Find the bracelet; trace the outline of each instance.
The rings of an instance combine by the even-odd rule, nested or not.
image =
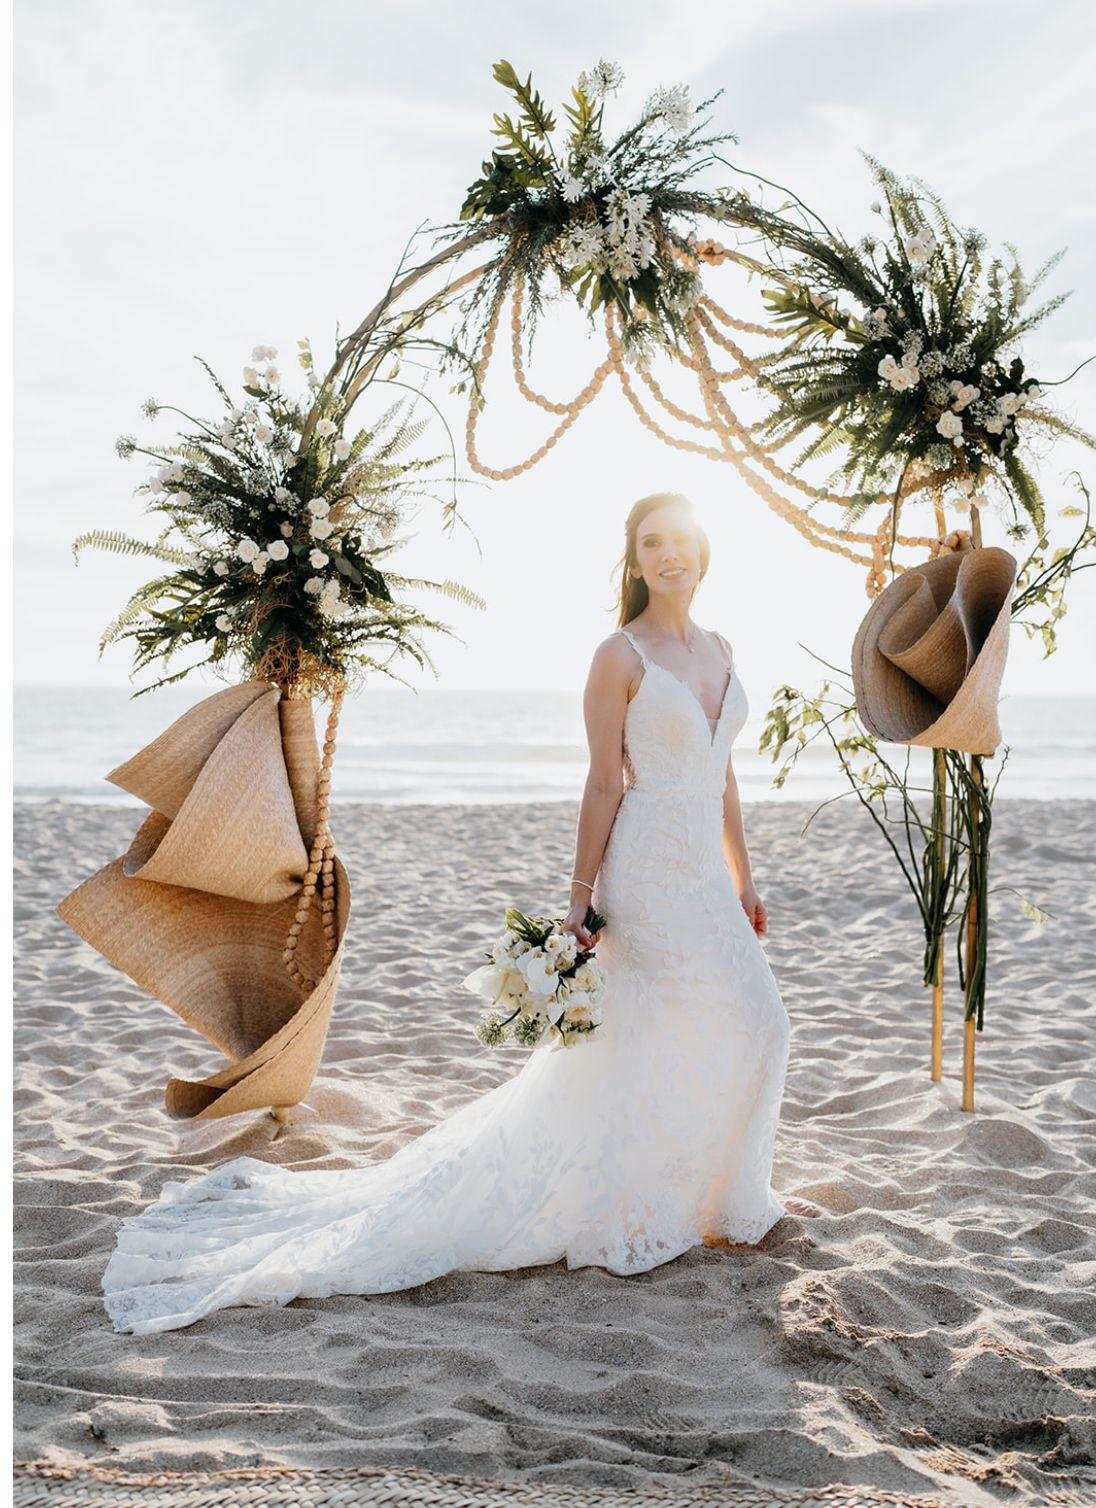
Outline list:
[[[579,884],[593,892],[594,886],[578,879],[576,877],[572,876],[571,882]]]

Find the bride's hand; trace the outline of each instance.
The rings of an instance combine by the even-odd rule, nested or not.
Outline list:
[[[577,939],[581,947],[586,950],[593,949],[600,937],[600,932],[593,933],[589,932],[585,925],[585,918],[588,907],[588,903],[584,901],[574,904],[568,911],[563,921],[561,930],[571,932]]]
[[[768,927],[768,920],[767,911],[752,883],[745,886],[739,893],[739,897],[748,918],[759,938],[766,935]]]

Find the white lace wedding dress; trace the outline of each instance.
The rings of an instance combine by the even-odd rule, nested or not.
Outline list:
[[[143,1334],[183,1327],[224,1306],[285,1304],[295,1298],[402,1290],[455,1270],[508,1270],[565,1260],[569,1269],[594,1264],[623,1275],[645,1272],[713,1236],[755,1244],[786,1212],[769,1182],[788,1054],[790,1022],[763,950],[737,895],[722,852],[722,804],[730,746],[747,719],[747,698],[733,666],[714,728],[691,688],[667,669],[644,657],[644,674],[625,716],[626,785],[596,881],[592,904],[608,919],[596,952],[607,974],[603,1025],[568,1049],[542,1041],[511,1078],[468,1103],[380,1163],[350,1169],[294,1172],[246,1155],[186,1181],[165,1183],[157,1202],[124,1220],[103,1278],[106,1307],[116,1330]]]

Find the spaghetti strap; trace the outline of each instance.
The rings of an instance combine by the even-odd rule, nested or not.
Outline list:
[[[645,668],[648,663],[648,659],[632,634],[627,630],[622,628],[618,631],[627,639],[641,659]]]
[[[734,670],[734,660],[733,651],[721,633],[717,630],[713,630],[715,633],[727,656],[727,670],[733,674]]]

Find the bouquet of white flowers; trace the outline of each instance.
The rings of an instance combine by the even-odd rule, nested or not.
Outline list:
[[[573,933],[562,930],[562,919],[530,917],[511,907],[506,909],[506,930],[489,951],[488,962],[463,979],[465,986],[494,1005],[512,1008],[505,1016],[493,1010],[482,1016],[475,1030],[480,1041],[491,1047],[513,1040],[524,1046],[535,1046],[547,1032],[557,1031],[563,1046],[570,1046],[584,1034],[594,1030],[602,1020],[600,1003],[605,987],[605,976],[590,950],[582,949]],[[606,920],[589,906],[583,923],[590,932],[600,932]]]

